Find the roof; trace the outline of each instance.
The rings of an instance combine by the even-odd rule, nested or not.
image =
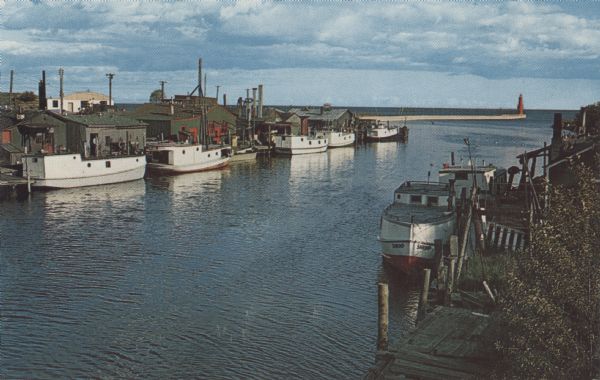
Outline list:
[[[445,167],[439,170],[439,173],[447,173],[466,172],[470,173],[474,170],[469,166],[448,166],[450,167]],[[492,171],[497,171],[501,172],[503,170],[491,164],[486,166],[475,166],[475,173],[484,173]]]
[[[92,126],[104,126],[127,127],[135,126],[136,127],[145,127],[147,124],[131,117],[128,117],[112,113],[98,113],[100,114],[84,115],[72,115],[62,116],[62,118],[85,125]]]
[[[6,144],[0,144],[0,149],[2,149],[10,153],[23,153],[23,150],[18,147],[14,145],[9,143],[4,143]]]
[[[174,114],[171,114],[171,105],[167,103],[146,103],[138,107],[128,114],[130,118],[150,120],[166,120],[187,119],[200,117],[199,113],[195,113],[190,110],[184,110],[180,105],[176,104],[173,105]]]
[[[347,112],[352,112],[348,109],[344,108],[327,108],[323,107],[315,108],[310,108],[307,107],[303,108],[293,108],[287,111],[290,113],[294,113],[301,117],[307,117],[311,120],[334,121],[339,119]]]
[[[419,194],[423,195],[440,196],[448,196],[450,191],[449,184],[443,183],[430,183],[418,181],[406,181],[398,187],[395,191],[395,193],[413,194],[417,195]]]
[[[100,101],[107,101],[108,103],[109,97],[103,94],[95,92],[91,92],[87,91],[89,92],[75,92],[64,96],[65,101],[66,100],[78,100],[89,101],[93,100]]]

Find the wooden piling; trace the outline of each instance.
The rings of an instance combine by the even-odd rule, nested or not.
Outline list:
[[[429,268],[425,268],[423,272],[423,286],[421,294],[420,305],[420,314],[421,318],[425,313],[427,309],[428,303],[428,297],[430,281],[430,275],[431,271]]]
[[[384,283],[378,283],[378,332],[377,349],[380,351],[386,351],[388,348],[388,334],[389,312],[388,299],[389,301],[389,293],[388,284]]]
[[[449,263],[448,267],[448,271],[446,281],[446,293],[445,304],[449,304],[449,301],[452,293],[454,289],[454,281],[455,263],[455,259],[451,257]]]

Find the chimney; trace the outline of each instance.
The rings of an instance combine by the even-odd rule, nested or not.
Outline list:
[[[242,117],[243,109],[243,105],[244,103],[242,97],[239,97],[237,102],[238,112],[238,118],[241,119]]]
[[[256,109],[257,103],[256,98],[257,92],[257,88],[252,88],[252,113],[255,117],[257,114]]]
[[[174,115],[174,105],[172,100],[171,98],[170,105],[170,115]]]
[[[262,118],[263,112],[263,85],[261,84],[259,84],[258,89],[258,118]]]
[[[13,93],[13,88],[14,74],[14,70],[12,70],[10,71],[10,75],[9,94],[9,102],[12,107],[13,101],[12,97]]]
[[[225,92],[223,95],[223,106],[226,107],[227,107],[227,100]]]

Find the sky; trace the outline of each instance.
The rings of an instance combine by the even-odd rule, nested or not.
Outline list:
[[[59,96],[58,68],[64,68],[64,93],[89,90],[108,94],[107,72],[114,73],[113,96],[117,103],[142,103],[164,79],[166,95],[187,94],[196,87],[198,58],[202,58],[207,79],[207,95],[215,97],[217,84],[232,104],[247,89],[263,83],[265,103],[281,105],[318,105],[328,102],[336,106],[515,108],[519,94],[523,94],[526,108],[547,109],[574,109],[600,101],[600,1],[515,2],[489,1],[257,1],[95,1],[10,1],[0,0],[0,91],[8,91],[10,70],[14,70],[14,91],[36,90],[42,70],[46,70],[48,96]]]

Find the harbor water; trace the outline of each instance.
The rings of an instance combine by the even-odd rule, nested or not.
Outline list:
[[[518,164],[515,155],[540,147],[551,138],[552,111],[530,111],[526,120],[482,122],[409,122],[409,143],[374,143],[303,156],[261,158],[255,162],[234,164],[224,170],[167,177],[157,177],[124,184],[33,193],[29,199],[0,203],[0,378],[196,378],[219,379],[242,378],[360,378],[374,362],[377,330],[377,282],[387,278],[391,287],[390,332],[393,341],[414,327],[419,292],[410,282],[383,269],[377,236],[381,211],[392,199],[393,190],[404,180],[436,180],[439,169],[453,151],[466,162],[468,155],[464,137],[470,140],[473,157],[506,167]]]

